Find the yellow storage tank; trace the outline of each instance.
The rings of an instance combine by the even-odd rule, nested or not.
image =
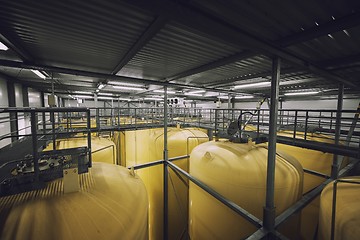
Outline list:
[[[113,240],[123,239],[130,240],[138,239],[143,240],[148,240],[148,228],[147,223],[148,201],[146,190],[144,184],[138,176],[134,176],[124,167],[103,163],[94,163],[88,173],[79,175],[80,187],[79,192],[63,194],[63,180],[59,179],[49,182],[46,188],[38,190],[0,198],[0,240],[41,240],[50,239],[54,240],[73,239],[79,239],[96,240],[100,239]]]
[[[359,239],[360,233],[360,194],[360,184],[342,183],[340,181],[337,185],[337,191],[335,219],[334,239],[339,240],[350,240]],[[331,239],[331,224],[332,214],[333,192],[333,182],[331,182],[322,190],[320,201],[320,209],[318,239],[323,240]],[[360,176],[350,177],[342,178],[342,180],[354,181],[360,183]]]
[[[331,167],[333,160],[333,154],[299,147],[282,144],[277,144],[277,149],[281,150],[294,157],[299,161],[304,168],[316,171],[325,174],[330,175],[331,171]],[[304,172],[304,193],[308,192],[322,183],[326,179],[310,174]],[[333,143],[335,141],[324,135],[314,133],[307,136],[307,140],[321,142],[329,143]],[[284,132],[278,132],[278,136],[293,137],[293,133],[285,131]],[[296,138],[303,139],[304,133],[300,132],[296,133]]]
[[[331,174],[331,168],[333,160],[333,154],[304,148],[281,144],[277,144],[277,149],[281,150],[294,157],[300,162],[303,168],[329,175]],[[302,210],[302,214],[301,221],[302,219],[301,229],[302,227],[301,234],[304,239],[309,239],[313,238],[314,234],[316,233],[316,229],[319,211],[319,198],[316,198],[307,206]],[[311,190],[321,184],[325,180],[324,178],[307,173],[304,173],[304,187],[303,194]],[[313,141],[329,143],[333,143],[334,140],[325,135],[316,133],[308,133],[307,138],[308,140]],[[293,132],[287,131],[280,131],[277,135],[288,137],[293,137]],[[300,139],[304,138],[304,132],[297,132],[296,138]],[[346,164],[349,158],[345,158],[342,166],[343,168]]]
[[[204,143],[194,148],[190,156],[190,174],[192,175],[228,199],[232,201],[252,214],[262,220],[264,204],[265,206],[266,187],[267,149],[267,145],[254,145],[253,143],[241,144],[223,141]],[[197,186],[190,182],[189,195],[189,227],[190,239],[241,239],[255,232],[256,228],[251,224]],[[275,184],[275,197],[276,215],[278,215],[301,198],[302,194],[303,180],[303,171],[301,166],[295,159],[290,157],[283,153],[276,155]],[[294,224],[295,231],[292,236],[297,236],[299,228],[299,222],[297,218]]]
[[[116,156],[116,147],[114,143],[110,140],[105,138],[92,136],[91,141],[92,157],[92,161],[96,162],[100,162],[116,164],[117,159]],[[61,139],[56,141],[56,149],[61,149],[74,148],[78,147],[87,146],[87,137],[77,136],[77,137],[66,139]],[[51,142],[44,150],[45,151],[54,149]]]
[[[126,155],[125,148],[126,150],[125,143],[125,132],[127,131],[114,131],[112,134],[111,139],[115,144],[116,148],[117,164],[122,166],[126,166]]]
[[[126,166],[132,166],[158,160],[163,159],[163,145],[164,147],[163,137],[164,129],[156,128],[158,129],[146,129],[134,131],[125,131],[126,162]],[[163,166],[159,165],[136,171],[144,182],[148,191],[149,199],[149,239],[154,240],[159,240],[163,239]],[[187,235],[188,203],[188,183],[186,179],[179,179],[177,175],[171,170],[169,170],[169,187],[168,191],[169,197],[169,239],[186,239]],[[168,154],[169,158],[185,155],[189,154],[195,146],[203,142],[208,141],[207,135],[199,129],[192,129],[168,128]],[[188,172],[188,159],[174,161],[175,164]]]
[[[59,125],[60,126],[64,128],[87,128],[87,118],[69,118],[69,120],[65,119],[63,119]],[[91,118],[90,121],[91,128],[95,128],[96,126],[96,120],[95,118]]]

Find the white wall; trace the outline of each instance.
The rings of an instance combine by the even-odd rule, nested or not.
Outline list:
[[[19,135],[22,135],[30,132],[30,118],[26,115],[28,114],[20,113],[18,115],[18,125]],[[22,85],[20,84],[14,84],[15,92],[15,99],[16,107],[24,107],[23,103],[23,99],[24,97],[22,91]]]
[[[5,80],[0,78],[0,107],[8,107],[8,98],[7,83]],[[9,114],[5,113],[4,114],[0,114],[0,136],[7,134],[11,132],[10,127],[10,123],[8,122],[3,122],[9,120]],[[11,143],[11,139],[10,138],[6,138],[8,139],[0,140],[0,148],[1,148]]]
[[[327,109],[332,110],[336,110],[337,106],[337,99],[332,99],[330,100],[318,100],[298,101],[300,100],[294,101],[285,101],[281,104],[283,109],[302,109],[307,110],[305,109],[323,110]],[[360,101],[360,99],[344,99],[343,104],[343,110],[356,110]],[[235,102],[235,109],[254,109],[258,106],[258,102],[249,102],[243,101],[245,102]],[[199,102],[196,107],[207,108],[216,108],[216,104],[213,102]],[[228,104],[226,100],[222,100],[221,108],[228,108]],[[265,101],[262,106],[262,109],[268,109],[268,105]]]
[[[283,109],[329,109],[336,110],[337,108],[337,101],[336,99],[332,99],[330,100],[323,100],[303,101],[287,101],[283,102]],[[356,110],[360,101],[360,99],[344,99],[343,104],[343,109],[346,110]]]
[[[30,88],[28,88],[29,104],[30,107],[41,107],[41,96],[40,92],[34,89]]]

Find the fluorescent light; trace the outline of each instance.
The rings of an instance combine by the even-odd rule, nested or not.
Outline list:
[[[238,99],[250,99],[255,97],[253,96],[239,96],[234,98]]]
[[[197,94],[206,92],[206,90],[195,90],[197,91],[192,91],[188,93],[194,94]]]
[[[127,98],[118,98],[118,100],[123,101],[131,101],[131,99]]]
[[[30,70],[37,75],[39,77],[43,79],[46,79],[46,76],[44,74],[37,70]]]
[[[159,93],[164,93],[164,91],[162,90],[155,90],[152,92]],[[174,94],[177,92],[169,90],[168,89],[167,94]]]
[[[99,96],[98,99],[111,100],[115,99],[113,97],[109,97]]]
[[[141,91],[146,89],[136,87],[132,87],[120,86],[113,86],[113,88],[118,89],[125,90],[140,91]]]
[[[222,95],[224,96],[219,96],[216,98],[221,99],[228,99],[230,97],[226,96]]]
[[[102,92],[98,94],[100,95],[109,96],[113,96],[113,94],[112,93],[108,93]]]
[[[69,94],[68,96],[73,99],[75,98],[73,96]]]
[[[257,82],[259,83],[255,83],[240,85],[234,86],[234,89],[251,88],[249,87],[262,87],[269,86],[272,84],[269,82]]]
[[[144,98],[144,100],[157,101],[161,101],[164,99],[162,98]]]
[[[202,94],[188,93],[184,93],[184,95],[189,96],[204,96]]]
[[[104,88],[105,86],[105,84],[101,83],[98,85],[98,89],[100,90]]]
[[[85,98],[89,99],[94,98],[92,96],[80,95],[75,95],[72,97],[76,98],[85,99]]]
[[[136,87],[144,87],[144,85],[143,84],[129,83],[125,82],[109,81],[108,84],[115,85],[123,86]]]
[[[83,94],[92,95],[92,93],[91,92],[79,91],[75,91],[75,93],[79,94]]]
[[[320,92],[318,91],[312,91],[310,92],[297,92],[287,93],[283,94],[286,96],[290,96],[305,95],[310,95],[317,94]]]
[[[0,43],[0,50],[1,50],[5,51],[9,49],[6,45],[1,42]]]

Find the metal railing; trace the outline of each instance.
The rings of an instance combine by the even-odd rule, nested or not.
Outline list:
[[[103,128],[107,130],[114,130],[129,127],[150,126],[154,125],[159,126],[166,124],[165,117],[169,124],[178,123],[193,126],[204,127],[213,130],[218,137],[227,130],[231,122],[240,121],[241,130],[248,131],[249,127],[257,134],[268,134],[269,118],[269,110],[263,108],[254,114],[242,114],[246,112],[254,113],[256,109],[169,109],[164,117],[164,108],[103,108],[81,109],[58,108],[50,109],[0,109],[0,113],[8,113],[12,111],[29,112],[31,120],[31,134],[25,134],[21,136],[31,136],[34,142],[43,137],[53,142],[53,148],[56,149],[55,139],[63,134],[85,132],[92,141],[90,131],[99,131]],[[283,132],[292,140],[297,139],[308,140],[314,137],[314,133],[318,133],[317,138],[334,142],[335,138],[336,117],[336,110],[279,110],[278,122],[280,126],[279,133]],[[262,222],[244,209],[224,197],[202,182],[170,162],[188,157],[188,155],[170,159],[156,161],[132,167],[134,170],[159,165],[163,165],[184,176],[195,184],[237,213],[258,227],[258,231],[251,235],[248,239],[256,239],[267,234],[262,226]],[[340,141],[339,146],[345,142],[358,148],[360,140],[359,135],[360,130],[359,119],[355,117],[357,112],[344,110],[340,122]],[[276,218],[276,228],[294,213],[306,206],[314,197],[318,195],[326,184],[330,181],[329,176],[321,176],[327,179],[323,184],[308,193],[298,202]],[[38,147],[36,143],[33,147],[33,154],[37,155]],[[348,168],[354,167],[356,163],[349,163]],[[318,176],[316,172],[308,171],[306,172]],[[350,139],[349,133],[354,133]],[[39,121],[40,117],[44,121]],[[248,123],[245,127],[243,123]]]

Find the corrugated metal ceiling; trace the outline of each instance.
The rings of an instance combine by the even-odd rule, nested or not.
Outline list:
[[[118,75],[163,81],[174,76],[187,76],[174,80],[177,83],[201,86],[225,80],[227,82],[244,79],[233,84],[255,81],[250,76],[271,71],[271,59],[260,49],[245,49],[231,41],[219,40],[219,35],[213,36],[207,31],[203,32],[193,26],[186,26],[170,19],[148,42],[136,49],[131,49],[142,37],[157,16],[136,6],[136,0],[133,7],[130,1],[125,2],[93,1],[76,1],[71,3],[58,1],[54,2],[3,1],[0,10],[0,29],[14,37],[16,41],[34,57],[35,63],[46,65],[105,73],[110,74],[131,50],[136,51],[129,62],[119,71]],[[199,15],[217,20],[226,27],[234,28],[279,49],[283,39],[308,30],[357,13],[360,8],[360,1],[303,1],[299,0],[289,1],[275,0],[267,1],[261,0],[243,1],[231,0],[227,1],[205,0],[179,1],[172,2],[196,11]],[[285,50],[308,62],[323,66],[322,63],[360,53],[360,26],[356,26],[305,40],[293,40],[291,46],[284,45]],[[317,75],[300,73],[295,67],[292,75],[282,75],[282,81],[288,81],[288,84],[281,87],[281,92],[297,88],[332,88],[337,85]],[[69,85],[79,86],[83,85],[95,91],[98,82],[106,81],[106,78],[72,77],[65,74],[57,74],[56,79],[67,89]],[[340,70],[335,64],[329,71],[359,83],[359,66],[346,66]],[[249,57],[238,59],[198,71],[196,69],[227,58],[247,50],[255,53]],[[0,67],[1,72],[25,81],[32,81],[35,76],[29,71],[8,70]],[[19,60],[12,51],[0,52],[0,59]],[[288,62],[283,61],[282,69],[292,69]]]
[[[65,2],[59,1],[48,3],[36,1],[30,3],[25,1],[5,1],[0,8],[0,18],[1,26],[10,27],[15,33],[24,46],[39,62],[64,67],[75,67],[79,69],[92,70],[103,72],[108,72],[112,71],[131,46],[135,42],[154,18],[144,14],[122,3],[115,4],[103,1],[94,1],[90,3],[86,1]]]
[[[240,52],[241,50],[224,42],[214,41],[210,37],[200,33],[192,29],[179,24],[169,23],[140,51],[135,56],[117,75],[136,77],[142,76],[141,77],[153,79],[163,79],[191,68],[197,67],[202,65],[228,56],[236,52]]]

